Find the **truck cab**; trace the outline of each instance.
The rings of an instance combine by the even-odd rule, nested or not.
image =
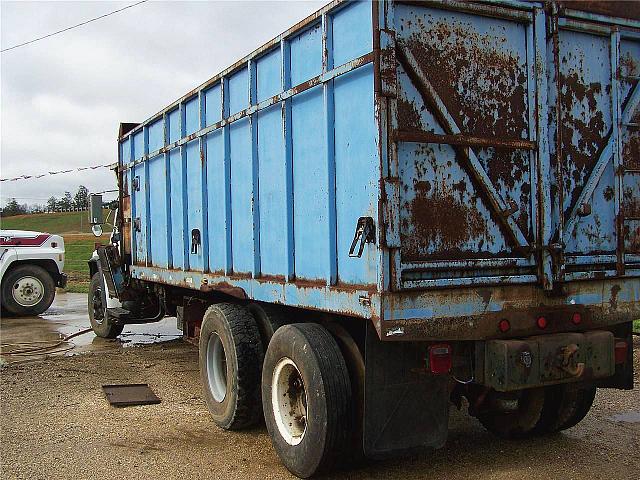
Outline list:
[[[15,230],[0,230],[0,277],[2,297],[1,302],[3,313],[20,316],[41,314],[49,308],[54,299],[56,286],[62,288],[66,285],[67,277],[63,272],[65,251],[64,240],[61,236],[42,232]]]

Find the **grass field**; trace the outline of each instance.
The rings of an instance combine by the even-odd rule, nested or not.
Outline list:
[[[2,218],[0,222],[1,229],[33,230],[62,235],[65,242],[65,265],[64,270],[68,277],[67,292],[87,292],[89,284],[89,271],[87,262],[93,252],[95,243],[99,241],[106,242],[111,229],[110,225],[104,225],[105,234],[100,238],[94,237],[91,233],[91,228],[87,220],[87,211],[81,212],[65,212],[25,215]],[[105,220],[110,211],[104,210]],[[111,211],[110,221],[113,215]]]
[[[87,261],[91,256],[94,249],[94,246],[97,241],[105,241],[107,237],[103,236],[100,240],[92,235],[64,235],[65,245],[65,272],[68,276],[68,282],[66,291],[73,292],[88,292],[89,282],[90,282],[88,265]]]
[[[64,212],[48,213],[7,217],[0,218],[0,228],[5,229],[31,230],[57,234],[82,233],[91,234],[91,226],[88,222],[88,215],[87,211],[81,211],[79,212]],[[109,210],[104,210],[103,214],[106,220]],[[111,213],[110,220],[112,220],[113,213]],[[105,232],[109,228],[104,226]]]

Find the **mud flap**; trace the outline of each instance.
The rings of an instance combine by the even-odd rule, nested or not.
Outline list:
[[[447,438],[449,409],[448,376],[434,376],[427,372],[425,359],[426,349],[425,344],[405,342],[381,342],[373,326],[369,322],[367,329],[365,352],[365,388],[364,411],[364,454],[369,457],[383,457],[425,447],[440,448],[445,444]]]

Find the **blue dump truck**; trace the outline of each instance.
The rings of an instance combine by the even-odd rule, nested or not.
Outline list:
[[[557,432],[576,425],[590,410],[597,388],[633,388],[632,320],[640,317],[640,16],[638,3],[593,2],[447,1],[332,2],[140,124],[122,123],[118,140],[119,201],[117,231],[90,264],[93,277],[89,301],[91,322],[97,335],[115,338],[125,325],[175,316],[185,338],[198,344],[204,397],[215,423],[223,429],[242,429],[264,420],[277,453],[290,472],[304,478],[358,458],[379,457],[446,444],[449,406],[466,407],[488,430],[501,437],[520,438]]]

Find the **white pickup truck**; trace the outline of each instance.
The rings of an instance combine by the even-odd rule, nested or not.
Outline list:
[[[2,311],[12,315],[39,315],[49,308],[54,299],[56,286],[63,288],[66,284],[67,278],[63,272],[65,251],[63,237],[41,232],[14,230],[0,230],[0,300]]]

